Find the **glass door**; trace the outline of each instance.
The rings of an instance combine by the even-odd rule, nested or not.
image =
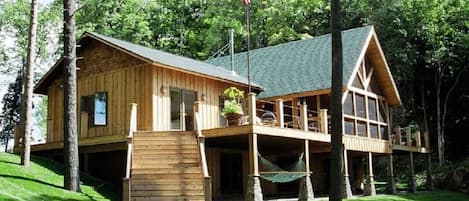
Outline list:
[[[194,130],[194,103],[196,100],[196,92],[174,88],[171,88],[170,91],[171,106],[170,123],[170,129],[175,130]]]

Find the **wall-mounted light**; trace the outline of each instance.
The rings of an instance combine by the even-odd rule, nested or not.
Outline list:
[[[207,99],[207,96],[204,92],[201,96],[201,100],[204,101],[208,100]]]
[[[162,85],[160,89],[161,93],[164,95],[166,95],[168,92],[168,87],[163,85]]]

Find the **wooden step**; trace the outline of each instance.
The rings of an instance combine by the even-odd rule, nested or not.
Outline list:
[[[135,180],[172,180],[176,182],[177,181],[191,181],[197,179],[201,179],[203,178],[201,173],[183,173],[185,174],[177,173],[166,173],[160,174],[144,173],[140,173],[138,174],[134,172],[132,172],[131,180]]]
[[[138,157],[136,156],[155,155],[170,155],[170,154],[174,155],[193,154],[199,154],[199,150],[197,149],[186,149],[182,150],[174,149],[169,149],[165,150],[161,149],[143,149],[139,148],[135,149],[134,147],[133,152],[133,156]]]
[[[186,168],[195,167],[199,167],[201,166],[197,163],[183,163],[179,164],[138,164],[132,165],[132,168],[135,169],[151,169],[170,168]]]
[[[195,159],[199,160],[199,154],[197,153],[186,153],[182,154],[166,153],[159,153],[157,154],[144,154],[134,155],[133,158],[135,160],[152,160],[156,157],[159,159]]]
[[[197,143],[196,141],[182,140],[165,140],[161,141],[157,140],[152,141],[146,140],[134,140],[133,144],[135,145],[133,146],[146,145],[160,146],[163,145],[173,146],[186,145],[197,145]]]
[[[157,145],[135,145],[133,149],[133,151],[152,150],[162,150],[160,149],[167,150],[176,150],[193,149],[198,150],[198,148],[197,144],[191,144],[173,145],[164,145],[161,144]]]
[[[133,198],[133,196],[139,197],[137,196],[203,196],[204,194],[203,190],[193,190],[195,191],[189,190],[184,190],[186,191],[178,190],[173,190],[155,191],[135,190],[131,190],[131,194]]]
[[[161,197],[163,196],[156,197],[156,196],[154,197],[133,197],[132,196],[131,201],[205,201],[204,196],[192,196],[188,197],[172,196],[167,196]]]
[[[190,168],[157,168],[159,169],[151,168],[132,168],[132,174],[187,174],[196,173],[201,174],[201,168],[192,168],[188,167]]]
[[[175,158],[174,158],[160,157],[157,155],[155,155],[151,158],[153,159],[145,159],[133,158],[133,163],[140,164],[172,164],[191,163],[199,163],[199,159],[197,158],[176,158],[179,156],[175,156]]]
[[[174,191],[181,190],[179,191],[199,190],[203,190],[203,186],[200,184],[191,184],[193,185],[187,184],[164,184],[166,183],[154,184],[150,185],[146,184],[134,184],[134,182],[131,186],[132,190],[153,191],[166,191],[164,190]]]
[[[164,178],[154,179],[142,178],[138,179],[136,178],[132,178],[131,181],[132,185],[136,184],[145,185],[150,185],[167,184],[171,185],[172,184],[176,184],[195,185],[203,185],[204,181],[201,176],[198,178]]]
[[[176,131],[172,132],[173,131],[161,132],[152,132],[140,131],[134,133],[134,137],[147,137],[164,136],[193,136],[195,139],[196,135],[196,132],[194,131],[188,131],[180,132]]]

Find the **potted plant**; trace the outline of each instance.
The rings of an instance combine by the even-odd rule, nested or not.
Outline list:
[[[243,114],[243,109],[241,103],[241,101],[244,96],[244,92],[240,90],[235,87],[230,87],[226,89],[225,88],[224,93],[227,98],[227,100],[225,100],[223,109],[222,113],[227,120],[228,124],[228,126],[236,126],[241,125],[241,118]]]

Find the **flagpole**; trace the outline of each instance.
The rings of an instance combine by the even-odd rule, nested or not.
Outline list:
[[[247,1],[246,8],[246,12],[247,30],[247,70],[248,76],[247,74],[248,82],[248,92],[251,93],[251,87],[250,70],[250,48],[251,44],[250,37],[250,3],[251,2]]]

